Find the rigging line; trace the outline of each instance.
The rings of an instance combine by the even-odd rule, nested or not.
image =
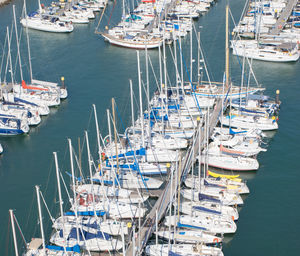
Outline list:
[[[145,188],[146,188],[146,191],[149,192],[148,190],[147,183],[146,185],[145,180],[142,174],[141,174],[138,162],[135,156],[135,153],[134,155],[134,159],[137,164],[137,167],[139,175],[140,175]],[[125,131],[125,128],[123,124],[122,118],[120,117],[118,109],[117,104],[115,104],[116,106],[117,113],[120,119],[121,123],[122,126]],[[134,150],[132,147],[128,137],[127,134],[125,134],[126,138],[127,138],[131,149]]]
[[[85,130],[89,131],[89,129],[91,122],[93,114],[93,107],[90,112],[90,115],[88,120],[87,129]]]
[[[151,68],[152,72],[154,76],[156,84],[156,86],[159,92],[160,92],[160,87],[158,82],[157,77],[154,70],[150,56],[149,54],[148,57]]]
[[[110,21],[115,7],[116,6],[116,2],[118,1],[114,0],[114,2],[112,10],[110,15],[109,18],[107,26],[109,26]]]
[[[82,170],[82,155],[85,143],[87,142],[85,142],[86,140],[84,135],[82,142],[82,145],[79,145],[80,149],[80,153],[79,151],[78,154],[78,158],[75,154],[75,158],[80,174],[83,179],[84,177]],[[81,142],[80,137],[78,137],[78,138]],[[90,118],[91,120],[91,116],[90,114]],[[81,154],[80,156],[79,153]],[[92,112],[91,113],[92,115]],[[89,122],[90,124],[90,121]]]
[[[199,38],[196,32],[197,32],[196,29],[195,25],[193,22],[193,27],[196,35],[196,39],[199,46],[200,52],[201,55],[203,60],[204,60],[204,66],[207,78],[209,82],[210,87],[211,86],[211,82],[209,69],[206,67],[209,65],[205,63],[208,63],[207,59],[202,49],[201,44],[201,38]],[[213,77],[213,73],[211,76]]]
[[[3,47],[1,43],[1,45],[3,50],[2,51],[2,55],[0,69],[0,86],[1,84],[1,79],[2,75],[3,67],[5,56],[5,48],[7,41],[7,37],[5,37],[5,40],[3,45]]]
[[[71,198],[67,187],[65,181],[61,172],[59,170],[60,177],[63,183],[63,185],[66,191],[69,201],[71,203],[71,207],[72,205]]]
[[[134,109],[138,109],[138,105],[139,105],[137,100],[137,96],[136,98],[134,91],[132,92],[133,94],[133,98],[135,102],[135,106],[136,108]],[[136,113],[135,112],[135,114],[136,114]]]
[[[12,31],[13,23],[11,26],[11,31],[9,36],[10,36],[9,44],[10,48],[10,49],[9,53],[8,51],[7,60],[5,72],[5,83],[6,81],[7,72],[9,72],[10,68],[11,67],[7,67],[9,66],[9,62],[11,65],[12,67],[12,63],[10,63],[11,62],[10,60],[11,58],[11,49],[12,51],[11,47],[12,37],[13,29]],[[13,81],[11,81],[13,84],[14,79],[14,75],[13,70],[10,71],[11,73],[11,77]]]
[[[75,159],[77,166],[79,170],[80,176],[81,177],[84,182],[85,180],[80,166],[79,160],[76,153],[75,154],[75,150],[73,146],[72,145],[72,149],[73,155]]]
[[[33,205],[35,197],[33,195],[31,203],[31,207],[29,208],[29,212],[26,225],[25,226],[25,230],[28,230],[29,228],[29,220],[32,216],[32,213]],[[34,195],[35,195],[34,191],[33,194]]]
[[[174,54],[171,48],[171,45],[169,45],[169,48],[174,65],[175,64],[175,68],[176,82],[179,80],[177,79],[181,77],[179,77],[179,72],[177,63],[175,63],[175,58]],[[175,47],[176,47],[176,45],[172,46]]]
[[[43,195],[41,191],[40,190],[40,194],[43,202],[45,206],[51,221],[52,221],[53,224],[55,219],[52,217],[52,216],[47,204]]]
[[[54,169],[53,166],[53,162],[52,160],[48,171],[48,176],[45,189],[45,193],[48,189],[48,188],[50,181],[50,176],[52,173],[50,172]]]
[[[27,243],[25,239],[24,235],[21,229],[17,219],[14,213],[13,215],[15,222],[16,223],[20,233],[23,241],[26,247]]]
[[[202,112],[198,101],[197,97],[195,93],[194,87],[193,87],[189,72],[186,65],[185,59],[183,55],[182,50],[178,41],[178,45],[181,57],[183,60],[183,61],[185,68],[186,72],[188,76],[191,87],[192,90],[194,94],[193,94],[197,104],[198,110],[199,108],[200,113]]]
[[[99,33],[98,29],[102,20],[104,14],[107,6],[108,5],[106,2],[104,9],[103,9],[100,17],[97,25],[95,29],[94,33]]]
[[[150,143],[149,144],[151,149],[154,155],[154,151],[153,148],[151,144],[151,134],[148,135],[149,141]],[[148,97],[146,90],[145,85],[143,81],[141,81],[143,86],[144,91],[147,96],[146,95],[148,102],[151,100],[149,100]],[[148,117],[150,120],[150,114],[153,110],[150,109],[150,112],[148,113]],[[161,178],[163,177],[160,168],[159,169],[160,173],[159,173]],[[166,147],[165,143],[164,141],[164,144]],[[147,103],[149,104],[151,103]],[[151,120],[150,121],[151,123]]]

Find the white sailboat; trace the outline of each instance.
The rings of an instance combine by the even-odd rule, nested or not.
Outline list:
[[[147,246],[145,251],[147,255],[156,256],[160,255],[161,256],[167,256],[174,255],[183,256],[187,255],[192,256],[197,256],[201,255],[206,256],[223,256],[223,253],[220,248],[213,247],[209,247],[201,244],[196,245],[184,244],[173,244],[169,245],[167,244],[155,244],[153,245],[149,245]]]
[[[208,166],[216,167],[217,168],[228,170],[239,171],[253,171],[258,170],[259,166],[259,164],[257,160],[253,158],[244,157],[236,156],[238,157],[222,154],[208,154],[207,161]],[[205,156],[201,156],[201,163],[203,164],[207,163],[205,161]]]
[[[224,205],[230,205],[228,206],[238,205],[242,205],[243,201],[240,195],[231,193],[225,192],[221,190],[215,190],[203,188],[201,187],[200,193],[198,190],[192,189],[182,189],[181,191],[181,195],[185,198],[189,200],[197,202],[201,201],[205,201],[221,203]]]
[[[157,232],[156,232],[158,236],[159,237],[165,240],[175,240],[178,242],[183,243],[200,244],[198,243],[210,244],[214,244],[221,243],[223,239],[222,238],[217,236],[212,233],[206,232],[199,230],[176,229],[176,231],[170,231],[166,229],[165,230],[161,230]]]
[[[204,184],[204,180],[208,182],[209,184],[213,184],[222,188],[222,187],[225,188],[235,190],[237,189],[239,194],[246,194],[250,193],[249,189],[245,182],[242,182],[230,179],[223,178],[219,177],[221,178],[205,177],[207,178],[201,178],[200,181],[202,186]],[[184,181],[186,186],[190,188],[194,188],[192,187],[198,188],[200,187],[199,180],[199,178],[198,177],[188,176]]]
[[[222,203],[205,201],[193,202],[195,201],[184,201],[180,206],[178,210],[184,214],[190,215],[194,215],[198,216],[202,212],[209,212],[213,213],[217,215],[221,215],[226,216],[234,220],[238,220],[239,216],[237,209],[231,206],[222,205]]]
[[[250,129],[258,129],[262,131],[277,130],[278,128],[278,124],[275,117],[272,119],[260,116],[255,116],[235,115],[231,114],[231,115],[224,116],[221,120],[222,121],[222,125],[235,128]]]
[[[96,233],[90,233],[82,229],[78,229],[74,227],[70,229],[69,228],[65,228],[54,233],[50,238],[50,242],[56,245],[64,247],[72,247],[78,244],[84,249],[90,251],[116,251],[121,249],[123,245],[121,241],[113,238],[109,235],[103,232],[99,231]]]
[[[206,216],[204,217],[202,216],[200,217],[193,215],[194,216],[186,215],[173,216],[175,215],[172,216],[167,216],[166,215],[164,224],[167,226],[176,226],[180,228],[186,228],[191,229],[202,230],[210,232],[222,234],[227,233],[225,234],[235,233],[237,229],[237,227],[235,223],[232,219],[226,219],[219,217]]]
[[[271,44],[271,42],[268,44],[263,44],[255,40],[231,40],[231,47],[233,50],[233,54],[239,56],[259,60],[275,62],[294,62],[298,60],[300,55],[299,56],[298,48],[297,44],[291,43],[283,43],[279,45],[275,44]]]
[[[121,235],[122,231],[126,236],[128,233],[128,228],[126,224],[126,223],[119,221],[111,219],[102,220],[101,218],[92,216],[69,216],[65,215],[65,216],[57,218],[54,222],[52,226],[54,229],[59,230],[63,229],[64,227],[69,228],[76,227],[77,224],[80,229],[83,229],[91,233],[94,233],[99,231],[99,230],[105,233],[115,236]]]
[[[237,220],[239,216],[236,209],[230,206],[224,206],[221,204],[215,204],[204,202],[206,203],[198,202],[190,202],[186,201],[184,202],[183,202],[179,209],[180,212],[184,214],[192,216],[196,216],[200,218],[204,218],[207,216],[214,217],[212,218],[217,218],[228,219]]]

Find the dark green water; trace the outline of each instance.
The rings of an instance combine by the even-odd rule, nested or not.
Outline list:
[[[57,195],[53,156],[52,152],[57,150],[61,171],[69,170],[69,158],[66,138],[72,138],[75,149],[77,151],[77,138],[81,137],[82,143],[84,129],[89,131],[93,155],[96,156],[95,131],[91,104],[96,103],[101,132],[105,135],[107,131],[105,110],[110,107],[111,98],[115,97],[119,111],[125,126],[128,124],[130,108],[129,86],[128,79],[133,78],[134,88],[137,94],[137,74],[136,51],[110,46],[93,33],[97,22],[96,20],[88,25],[77,26],[73,33],[66,35],[56,35],[42,32],[30,31],[30,37],[34,78],[57,82],[63,74],[69,90],[69,97],[58,109],[53,109],[48,117],[42,119],[42,123],[26,136],[10,138],[0,138],[5,152],[0,158],[0,224],[1,228],[0,239],[0,255],[14,255],[8,215],[8,209],[13,208],[28,242],[32,236],[39,236],[34,185],[40,185],[54,217],[58,212],[58,205],[54,199]],[[280,89],[282,104],[279,122],[279,130],[269,144],[268,151],[259,155],[260,169],[255,173],[247,175],[251,192],[245,201],[245,206],[241,209],[237,232],[224,247],[224,255],[299,255],[300,247],[299,233],[300,225],[300,206],[298,198],[300,194],[300,171],[298,159],[300,153],[299,120],[299,98],[300,64],[276,64],[260,62],[254,62],[253,68],[258,80],[266,89],[267,94],[274,95],[276,89]],[[205,16],[201,17],[195,25],[202,26],[201,39],[213,80],[222,81],[224,67],[225,1],[219,0]],[[11,24],[12,16],[12,8],[11,4],[0,9],[0,41],[2,46],[4,41],[5,27]],[[230,4],[233,15],[238,19],[245,1],[232,1]],[[239,80],[240,68],[236,58],[232,57],[232,80]],[[156,70],[158,51],[149,52]],[[117,6],[111,22],[117,22],[121,8]],[[38,2],[30,0],[28,4],[27,10],[35,10]],[[13,1],[19,14],[22,6],[22,1]],[[49,232],[49,219],[44,210],[44,223]],[[23,51],[24,72],[28,68],[25,62],[27,53]],[[184,41],[185,52],[188,51],[189,40],[187,37]],[[155,89],[153,77],[151,77],[151,91]],[[87,165],[83,161],[83,167],[87,173]],[[15,57],[16,51],[15,44],[12,51]],[[122,126],[119,120],[118,126],[122,132]],[[140,57],[144,61],[144,53]],[[24,40],[22,47],[26,48]],[[111,3],[108,10],[112,8]],[[46,232],[48,238],[50,233]]]

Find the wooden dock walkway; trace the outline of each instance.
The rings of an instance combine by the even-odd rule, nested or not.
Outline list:
[[[184,180],[191,167],[194,163],[195,159],[199,152],[199,122],[194,138],[193,142],[186,152],[181,154],[180,159],[178,166],[178,179],[174,175],[171,183],[171,177],[168,178],[167,183],[164,190],[160,190],[160,196],[153,207],[149,213],[146,217],[144,222],[141,227],[138,231],[134,240],[134,246],[131,241],[126,251],[126,255],[129,256],[141,255],[149,239],[152,235],[155,230],[156,216],[156,211],[157,213],[158,224],[165,215],[170,201],[170,197],[174,198],[175,192],[176,194],[178,188]],[[209,118],[209,137],[212,134],[213,130],[217,123],[218,123],[222,108],[222,100],[218,99],[215,105],[215,107]],[[203,143],[205,136],[203,130],[206,125],[205,124],[200,128],[202,129],[200,141],[201,141],[201,151],[203,148]],[[176,184],[176,180],[180,181]],[[172,183],[172,189],[170,188]]]
[[[285,26],[288,19],[291,14],[291,13],[293,9],[296,5],[297,4],[297,0],[289,0],[286,6],[280,15],[273,29],[270,30],[269,34],[272,35],[278,35],[284,27]]]

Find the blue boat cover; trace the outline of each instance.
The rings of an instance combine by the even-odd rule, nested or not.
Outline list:
[[[96,210],[98,211],[78,211],[77,214],[79,216],[95,216],[95,212],[97,216],[103,216],[107,213],[104,211]],[[75,212],[71,211],[67,212],[66,211],[64,215],[69,216],[75,216]]]
[[[177,223],[177,227],[189,228],[193,229],[206,230],[208,229],[201,227],[192,225],[184,224],[183,224],[179,222]]]
[[[52,245],[46,245],[46,248],[53,251],[68,251],[80,253],[80,246],[78,245],[73,246],[75,247],[64,247]]]
[[[209,209],[201,206],[193,206],[193,209],[198,211],[202,211],[210,213],[212,213],[220,215],[221,213],[221,212],[214,210]]]
[[[119,154],[118,156],[119,158],[123,158],[127,156],[135,156],[133,155],[141,156],[145,156],[146,154],[146,149],[144,148],[140,148],[139,150],[133,151],[128,151],[124,154]],[[109,158],[114,158],[112,159],[116,158],[116,155],[113,156]]]
[[[204,194],[199,193],[199,201],[209,201],[217,203],[221,203],[222,202],[218,199],[213,198],[215,197],[208,196]]]
[[[248,131],[243,131],[235,132],[230,126],[229,130],[229,134],[231,135],[238,134],[245,133]]]
[[[37,14],[39,13],[35,11],[34,12],[30,12],[28,15],[28,17],[33,17]]]
[[[95,233],[90,233],[84,230],[78,230],[79,232],[79,240],[82,241],[88,240],[96,238],[107,240],[109,240],[111,236],[109,234],[99,231],[98,232],[94,234]],[[77,239],[77,231],[75,227],[70,230],[72,231],[70,231],[67,239]],[[60,230],[59,232],[59,236],[62,237],[63,237],[63,230]]]
[[[168,256],[182,256],[182,254],[174,253],[176,252],[169,251]]]

